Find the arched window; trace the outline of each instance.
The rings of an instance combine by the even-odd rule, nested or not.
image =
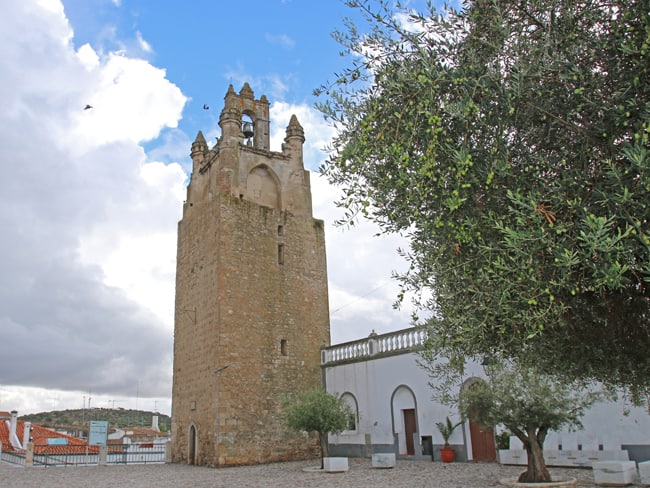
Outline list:
[[[357,431],[359,414],[358,413],[358,405],[356,399],[352,393],[347,392],[341,395],[341,399],[350,407],[351,413],[348,419],[348,424],[346,430],[348,432],[352,432]]]

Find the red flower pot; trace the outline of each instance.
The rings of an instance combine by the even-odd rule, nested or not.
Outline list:
[[[445,463],[454,462],[455,458],[455,450],[451,448],[441,448],[440,451],[442,462],[447,462]]]

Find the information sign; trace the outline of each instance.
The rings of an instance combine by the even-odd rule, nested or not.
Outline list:
[[[108,421],[100,421],[94,420],[90,422],[88,445],[95,446],[107,446],[108,426]]]

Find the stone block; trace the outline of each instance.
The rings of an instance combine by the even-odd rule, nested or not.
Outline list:
[[[527,461],[527,455],[525,450],[521,449],[508,449],[506,450],[499,450],[499,463],[506,465],[526,465]]]
[[[372,468],[394,468],[396,465],[396,457],[394,453],[376,453],[372,455]]]
[[[625,486],[633,484],[637,474],[635,461],[599,461],[592,464],[595,484],[602,486]]]
[[[107,465],[108,453],[108,446],[102,445],[104,446],[99,446],[99,458],[98,463],[103,466]]]
[[[323,462],[324,472],[348,472],[348,457],[324,457]]]
[[[638,463],[638,467],[640,478],[641,484],[650,485],[650,461],[644,461]]]
[[[545,449],[544,456],[547,466],[560,467],[558,466],[575,467],[591,467],[594,462],[605,461],[629,461],[628,450],[607,451],[591,450],[585,450],[565,451]],[[511,465],[527,465],[527,453],[523,450],[514,450],[499,450],[499,460],[502,464]]]

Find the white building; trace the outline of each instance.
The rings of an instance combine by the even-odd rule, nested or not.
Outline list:
[[[417,351],[423,340],[423,332],[411,328],[383,335],[372,334],[366,339],[331,346],[322,350],[321,364],[326,391],[343,397],[357,414],[349,430],[330,438],[330,455],[355,457],[368,456],[373,453],[394,453],[399,457],[440,460],[439,448],[443,445],[443,439],[436,426],[436,422],[445,422],[447,415],[455,424],[460,418],[458,412],[433,400],[428,374],[418,364],[419,357]],[[562,431],[549,433],[545,446],[545,454],[548,465],[588,465],[595,460],[612,459],[650,460],[650,416],[646,408],[634,407],[621,400],[615,402],[602,402],[593,406],[582,419],[584,429],[577,432]],[[495,461],[497,457],[492,429],[485,431],[472,422],[466,421],[454,431],[449,443],[456,449],[456,461]],[[509,464],[525,464],[526,456],[518,440],[512,437],[509,450],[499,452],[500,461]],[[484,376],[482,366],[474,364],[470,368],[465,383]]]

